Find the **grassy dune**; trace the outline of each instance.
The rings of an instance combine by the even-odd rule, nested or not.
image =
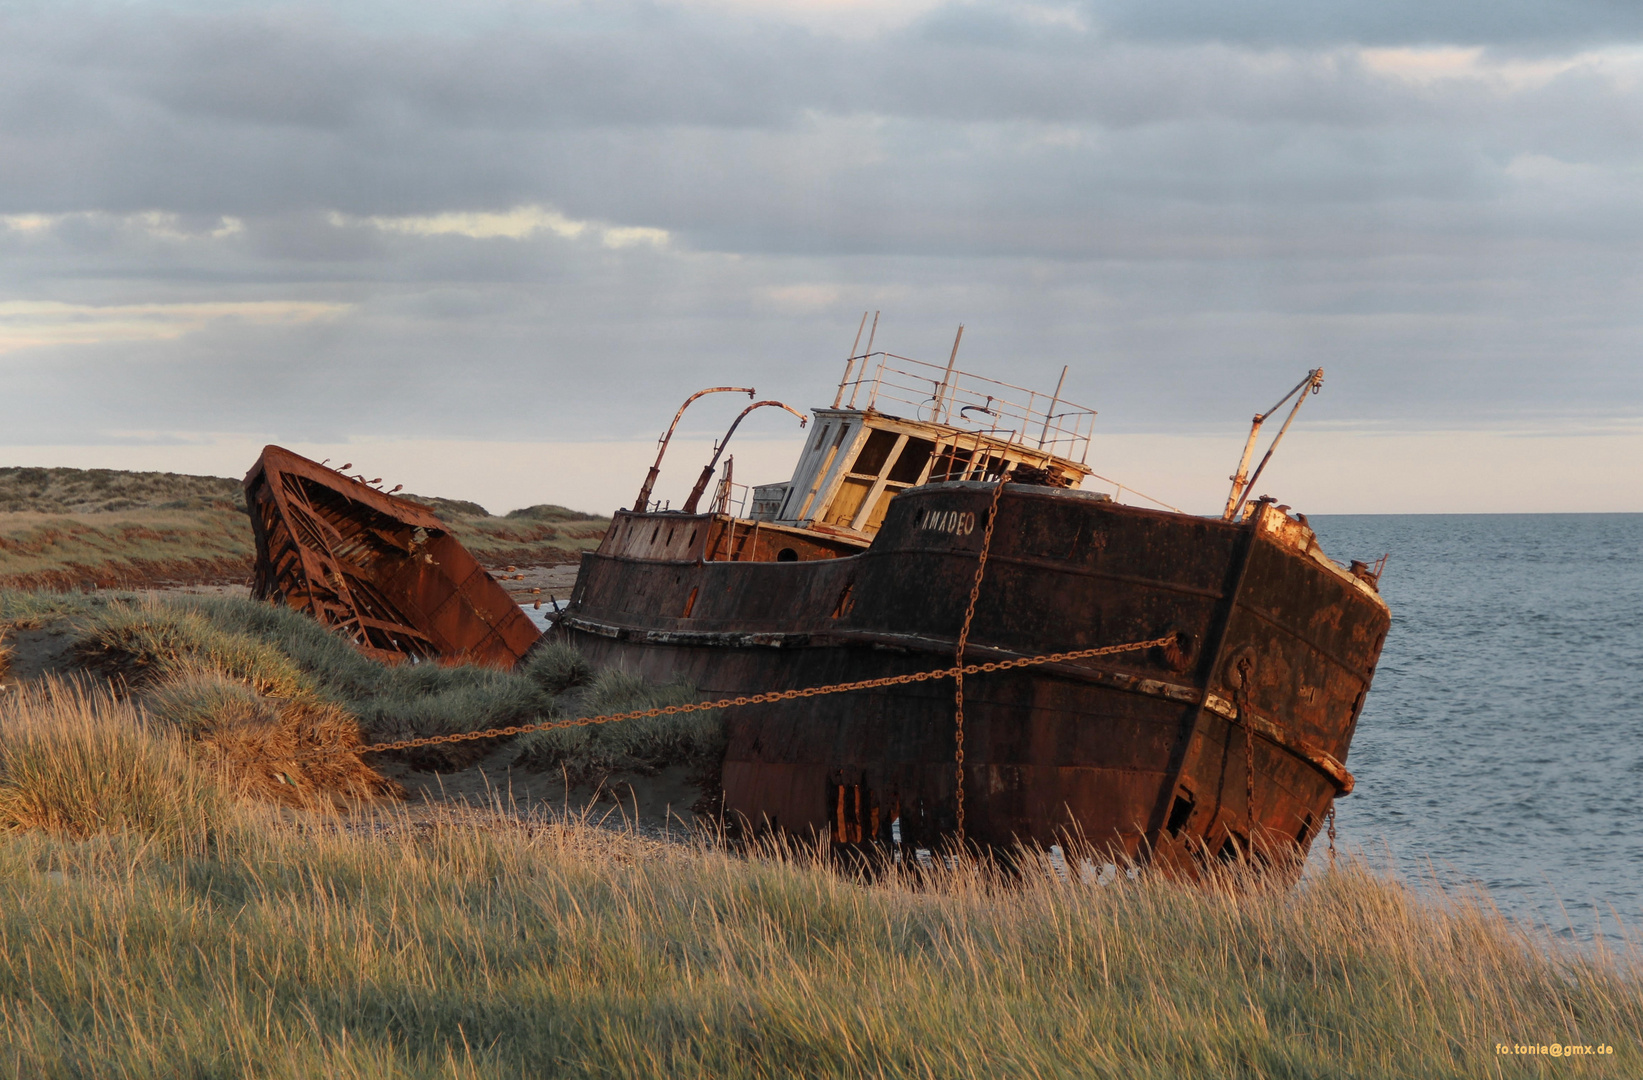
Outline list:
[[[189,730],[219,728],[224,715],[262,710],[279,716],[298,710],[310,716],[328,706],[342,709],[372,741],[472,731],[485,728],[679,703],[696,698],[688,686],[654,686],[621,671],[594,671],[575,649],[556,644],[538,648],[515,670],[429,664],[386,666],[367,658],[307,616],[282,607],[239,598],[175,597],[114,604],[85,603],[87,613],[79,619],[82,655],[98,667],[148,692],[149,709]],[[621,768],[654,767],[674,761],[714,757],[722,752],[722,715],[709,713],[608,726],[531,733],[519,741],[521,763],[537,769],[567,770],[575,780],[588,780]],[[459,765],[492,749],[493,743],[463,743],[433,755],[443,765]],[[30,601],[19,595],[14,602],[20,611]]]
[[[248,577],[254,549],[238,480],[173,474],[56,468],[0,468],[0,584],[16,587],[79,588],[88,583],[101,587],[126,587],[167,581],[237,583]]]
[[[29,693],[0,700],[0,1058],[16,1076],[471,1077],[1081,1076],[1190,1077],[1640,1075],[1643,1004],[1637,957],[1564,955],[1464,901],[1438,906],[1353,864],[1284,891],[1230,879],[1199,889],[1145,876],[1101,886],[1041,873],[1011,883],[967,867],[925,880],[859,884],[795,852],[732,853],[708,841],[659,843],[570,821],[523,827],[472,813],[418,828],[381,818],[373,828],[284,824],[218,790],[173,735],[97,696]],[[1614,1047],[1615,1054],[1563,1061],[1497,1056],[1496,1043],[1528,1040]],[[37,807],[53,800],[118,808],[67,823]]]
[[[164,583],[242,583],[249,577],[255,548],[239,481],[231,478],[59,468],[0,468],[0,584],[14,588],[79,588],[89,582],[103,588],[127,588]],[[460,541],[485,565],[553,565],[577,561],[581,552],[596,547],[610,520],[549,505],[534,506],[496,517],[474,502],[411,496],[432,509]]]
[[[0,513],[28,512],[58,514],[108,513],[157,508],[186,509],[218,502],[243,509],[244,499],[240,481],[228,478],[166,473],[97,469],[0,467]]]
[[[125,588],[165,582],[240,584],[249,577],[255,549],[246,515],[224,503],[197,509],[145,509],[82,514],[0,513],[0,581],[15,587],[79,588],[88,583],[103,588]]]
[[[518,509],[503,515],[493,515],[474,502],[409,496],[411,500],[429,506],[457,539],[485,565],[493,567],[510,564],[527,565],[553,565],[577,562],[582,552],[595,549],[610,525],[610,519],[547,504]]]
[[[618,670],[595,671],[576,650],[560,644],[538,648],[515,670],[431,664],[387,666],[367,658],[313,619],[284,607],[234,597],[88,595],[0,590],[0,649],[8,627],[69,627],[82,663],[136,692],[150,715],[211,746],[226,760],[277,759],[237,774],[240,782],[282,802],[298,803],[327,791],[350,798],[369,796],[374,782],[356,769],[339,774],[316,765],[285,763],[321,745],[346,750],[367,742],[462,732],[569,716],[616,712],[695,700],[694,691],[682,685],[656,686]],[[722,754],[723,716],[707,712],[617,725],[531,733],[514,743],[521,766],[567,775],[575,783],[594,783],[620,769],[652,770],[678,762],[712,763]],[[420,764],[458,768],[495,748],[491,742],[470,742],[420,754]]]

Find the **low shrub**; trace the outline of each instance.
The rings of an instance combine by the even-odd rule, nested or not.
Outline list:
[[[259,694],[289,698],[314,696],[318,690],[318,682],[274,642],[227,628],[186,604],[149,599],[135,604],[116,604],[92,616],[80,644],[82,653],[91,663],[123,676],[134,686],[147,685],[182,672],[207,667],[246,685]]]
[[[248,730],[252,721],[278,728],[298,705],[309,713],[328,708],[355,719],[362,732],[378,742],[526,724],[568,716],[623,712],[696,700],[686,685],[656,687],[633,675],[614,671],[597,672],[581,653],[564,643],[544,643],[511,672],[481,666],[407,663],[389,667],[370,659],[308,616],[286,607],[237,598],[178,597],[112,605],[83,617],[82,653],[149,692],[153,711],[192,734]],[[650,770],[672,761],[717,761],[724,747],[721,713],[657,717],[605,725],[531,733],[521,738],[518,763],[525,768],[566,770],[583,780],[617,769]],[[461,768],[496,747],[482,740],[416,753],[415,762],[437,768]],[[263,787],[266,794],[291,802],[293,790]],[[305,786],[309,774],[287,769],[280,772]]]
[[[521,662],[520,671],[549,694],[558,695],[568,690],[584,686],[591,681],[595,673],[593,667],[582,653],[569,644],[561,642],[551,642],[538,645]]]
[[[718,710],[632,719],[618,722],[532,732],[520,737],[517,764],[531,769],[565,771],[573,782],[584,782],[616,770],[649,772],[677,762],[707,766],[723,756],[725,733],[723,712]],[[577,693],[567,696],[566,713],[577,716],[606,715],[689,703],[700,699],[692,687],[680,684],[656,686],[631,673],[608,669],[599,672]]]

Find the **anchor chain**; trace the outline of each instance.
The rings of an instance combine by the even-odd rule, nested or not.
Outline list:
[[[1255,780],[1255,750],[1254,725],[1251,720],[1253,712],[1249,702],[1250,685],[1253,678],[1253,663],[1247,658],[1241,658],[1235,666],[1237,680],[1233,695],[1236,712],[1236,723],[1243,728],[1245,745],[1246,813],[1246,856],[1253,852],[1256,839],[1256,818],[1254,784]]]
[[[964,780],[965,776],[964,717],[964,656],[974,616],[997,519],[997,512],[1003,490],[1010,478],[1007,472],[1000,476],[994,491],[987,515],[980,552],[964,618],[957,641],[955,656],[955,757],[956,803],[956,837],[961,847],[965,840],[965,809]]]
[[[1256,836],[1256,813],[1254,791],[1255,763],[1254,754],[1254,738],[1253,725],[1247,722],[1243,724],[1245,734],[1246,752],[1246,822],[1249,835],[1247,843],[1252,851]]]
[[[1336,844],[1337,833],[1336,826],[1336,815],[1335,806],[1332,799],[1327,815],[1328,857],[1330,870],[1334,869],[1337,855]]]
[[[1000,661],[975,663],[922,672],[791,690],[732,697],[705,702],[665,706],[619,713],[490,728],[476,731],[412,738],[355,747],[340,747],[313,754],[262,758],[256,761],[299,763],[348,753],[362,754],[406,750],[535,732],[601,724],[824,696],[831,694],[930,681],[980,673],[987,673],[1046,665],[1165,646],[1177,639],[1174,633],[1156,639]]]

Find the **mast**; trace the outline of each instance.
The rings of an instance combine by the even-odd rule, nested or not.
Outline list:
[[[1042,448],[1047,437],[1048,429],[1053,418],[1054,410],[1059,401],[1059,397],[1064,385],[1064,381],[1070,365],[1064,365],[1063,370],[1059,379],[1049,407],[1046,412],[1045,422],[1038,443],[1038,447]]]
[[[864,311],[850,355],[847,359],[846,368],[843,376],[840,381],[833,405],[834,410],[838,408],[842,398],[844,387],[849,381],[852,369],[857,356],[856,349],[860,343],[862,332],[865,327],[868,312]]]
[[[949,390],[956,360],[956,356],[964,329],[963,324],[959,324],[947,366],[942,381],[938,386],[934,398],[934,404],[931,418],[932,422],[941,422],[941,415],[945,402],[945,397]]]
[[[698,502],[714,472],[719,457],[723,452],[741,421],[754,410],[768,406],[780,407],[799,418],[801,429],[807,424],[807,418],[801,413],[782,402],[774,400],[767,400],[757,402],[745,408],[732,423],[724,438],[717,446],[712,458],[702,471],[682,508],[682,513],[691,514],[696,512]]]

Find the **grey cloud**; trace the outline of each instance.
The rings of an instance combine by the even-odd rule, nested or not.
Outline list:
[[[1387,46],[1452,45],[1485,45],[1535,49],[1560,48],[1634,38],[1643,32],[1643,8],[1626,0],[1387,0],[1374,3],[1339,0],[1246,0],[1240,3],[1207,3],[1200,0],[1095,0],[1084,7],[1091,19],[1114,34],[1146,40],[1234,42],[1262,47],[1355,44]]]
[[[1331,371],[1331,395],[1308,414],[1316,420],[1454,425],[1543,412],[1546,416],[1628,415],[1643,401],[1643,371],[1625,361],[1639,344],[1635,316],[1612,280],[1636,275],[1629,258],[1582,251],[1545,264],[1497,244],[1478,251],[1374,252],[1055,263],[1019,258],[972,260],[875,255],[842,267],[829,259],[720,257],[644,251],[609,254],[552,239],[477,247],[509,255],[506,264],[461,282],[433,280],[444,264],[411,238],[388,237],[377,258],[323,267],[349,279],[278,287],[279,296],[355,304],[345,318],[316,325],[266,328],[225,320],[177,341],[103,344],[0,356],[13,400],[30,402],[9,424],[15,441],[67,441],[140,425],[176,430],[248,431],[283,439],[415,433],[481,439],[643,437],[686,391],[702,384],[744,381],[803,406],[826,401],[862,305],[886,309],[880,344],[911,355],[941,358],[958,318],[967,322],[964,363],[1014,382],[1048,386],[1064,362],[1074,366],[1067,396],[1101,408],[1103,430],[1233,426],[1295,372],[1321,362]],[[124,301],[177,302],[197,296],[197,287],[173,275]],[[767,299],[767,289],[831,286],[835,299],[793,308]],[[106,282],[90,281],[69,298],[95,303],[118,299]],[[266,296],[243,282],[219,296]]]
[[[1078,189],[1213,202],[1347,202],[1465,195],[1514,154],[1537,151],[1581,157],[1635,158],[1638,104],[1601,80],[1573,73],[1540,90],[1510,96],[1461,83],[1439,93],[1374,77],[1338,55],[1253,56],[1218,44],[1166,49],[1042,31],[955,41],[917,29],[852,46],[795,31],[672,14],[617,31],[527,32],[462,38],[368,35],[320,16],[241,13],[204,17],[117,15],[86,28],[38,19],[3,39],[29,58],[0,66],[0,102],[57,102],[49,127],[14,103],[0,132],[0,207],[21,211],[155,208],[218,214],[407,213],[549,201],[572,213],[673,229],[708,247],[798,251],[896,249],[1090,253],[1080,239]],[[969,217],[989,224],[942,229],[936,223]],[[1020,208],[1037,202],[1047,216],[1023,221]]]
[[[884,308],[891,347],[939,358],[963,318],[968,359],[1013,381],[1047,384],[1070,362],[1074,398],[1102,408],[1104,428],[1232,426],[1318,361],[1332,372],[1315,418],[1432,424],[1643,412],[1635,296],[1643,197],[1636,192],[1643,98],[1597,73],[1576,70],[1515,90],[1467,79],[1422,86],[1377,76],[1336,43],[1428,41],[1435,16],[1410,16],[1396,41],[1354,29],[1372,16],[1333,6],[1297,22],[1289,41],[1324,42],[1322,49],[1270,47],[1288,8],[1248,8],[1246,28],[1210,36],[1191,22],[1209,8],[1090,8],[1086,31],[1032,22],[1004,7],[967,5],[862,42],[747,19],[635,8],[566,29],[539,22],[463,34],[371,29],[301,9],[193,14],[138,9],[0,16],[0,213],[75,212],[47,231],[0,231],[0,297],[108,304],[274,299],[352,304],[347,316],[295,327],[220,320],[176,340],[39,348],[0,355],[17,411],[13,439],[86,441],[121,428],[246,431],[289,440],[406,433],[487,438],[641,436],[696,385],[740,379],[804,405],[825,399],[862,307]],[[607,250],[595,238],[407,236],[330,218],[505,209],[539,203],[577,218],[671,230],[672,248]],[[155,234],[130,213],[175,211],[181,237]],[[1585,41],[1633,34],[1589,12]],[[1460,43],[1507,42],[1500,16]],[[243,231],[212,238],[222,214],[242,219]],[[1541,8],[1503,8],[1530,28]]]

